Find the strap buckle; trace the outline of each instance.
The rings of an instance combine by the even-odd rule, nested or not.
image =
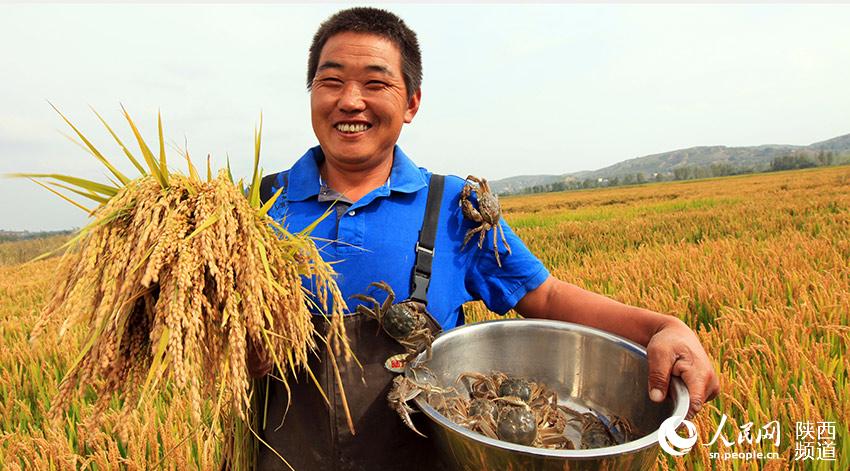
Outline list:
[[[413,278],[413,291],[410,298],[425,303],[427,298],[427,290],[430,283],[431,268],[435,251],[427,248],[423,246],[417,241],[415,248],[416,252],[416,257]]]
[[[424,304],[427,299],[427,290],[430,283],[430,278],[423,275],[415,271],[413,279],[414,289],[410,297],[412,299],[420,302]]]
[[[422,246],[418,240],[416,243],[415,250],[418,252],[423,252],[427,254],[432,257],[433,257],[435,249],[429,249],[425,247]]]
[[[421,245],[418,240],[415,247],[416,253],[415,265],[414,269],[416,273],[420,273],[427,277],[430,277],[432,271],[432,267],[435,251],[434,249],[429,249]]]

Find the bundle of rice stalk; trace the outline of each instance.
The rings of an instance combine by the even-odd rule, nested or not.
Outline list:
[[[167,166],[161,118],[158,118],[159,154],[156,158],[125,109],[121,109],[139,145],[145,166],[131,153],[100,115],[94,112],[141,175],[133,180],[122,173],[57,109],[82,141],[81,145],[107,168],[113,177],[111,185],[57,174],[15,174],[32,180],[90,213],[91,222],[66,244],[57,289],[33,332],[34,339],[61,320],[60,337],[77,325],[89,331],[83,347],[61,383],[50,412],[59,418],[84,386],[92,385],[97,395],[92,418],[102,415],[116,395],[121,402],[121,412],[129,414],[143,401],[168,389],[176,397],[188,397],[193,422],[207,431],[203,452],[216,454],[233,465],[251,454],[242,448],[245,434],[252,434],[252,386],[246,365],[251,348],[255,357],[274,364],[276,370],[284,373],[307,367],[308,354],[318,345],[311,318],[311,307],[324,313],[331,324],[327,338],[317,337],[348,361],[349,349],[340,317],[346,305],[334,280],[332,268],[322,260],[308,230],[292,234],[266,215],[280,192],[261,206],[259,159],[262,122],[255,132],[254,173],[249,185],[233,181],[229,165],[214,176],[207,158],[206,178],[202,178],[185,150],[188,174],[180,174]],[[91,210],[57,190],[66,190],[98,204]],[[301,276],[313,277],[316,292],[310,293],[302,287]],[[223,439],[223,447],[210,441]],[[211,399],[213,407],[203,407]]]

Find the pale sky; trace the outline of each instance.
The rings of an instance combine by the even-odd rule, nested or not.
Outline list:
[[[844,5],[419,5],[380,5],[400,15],[418,34],[423,53],[424,73],[421,111],[403,131],[399,143],[418,164],[437,172],[494,179],[523,174],[556,174],[600,168],[626,159],[697,145],[807,144],[850,132],[850,6]],[[162,109],[166,139],[182,145],[185,137],[198,165],[209,152],[220,166],[229,153],[235,175],[249,177],[253,129],[263,111],[264,138],[261,162],[267,173],[283,170],[317,142],[310,126],[309,95],[305,88],[307,49],[318,24],[344,5],[275,5],[0,5],[0,172],[63,173],[105,181],[105,173],[94,159],[59,134],[71,132],[46,102],[54,103],[129,174],[132,170],[87,106],[94,106],[126,140],[132,142],[118,105],[123,102],[149,139],[155,140],[156,109]],[[57,230],[86,224],[82,212],[29,181],[3,179],[0,188],[0,230]],[[185,168],[174,153],[173,166]]]

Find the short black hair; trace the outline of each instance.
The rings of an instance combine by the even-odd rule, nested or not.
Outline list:
[[[421,86],[422,74],[421,53],[416,33],[409,28],[400,17],[386,10],[368,7],[356,7],[337,12],[321,24],[314,37],[309,50],[307,84],[307,89],[310,90],[317,71],[320,53],[325,44],[332,36],[345,32],[352,32],[374,34],[387,39],[395,44],[399,48],[401,55],[402,73],[407,92],[407,96],[409,100]]]

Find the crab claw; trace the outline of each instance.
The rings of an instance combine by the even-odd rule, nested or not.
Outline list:
[[[404,403],[400,403],[395,409],[400,416],[405,425],[409,428],[414,432],[424,438],[427,438],[427,436],[420,432],[414,425],[410,416],[410,413],[415,412],[413,408]]]
[[[415,410],[406,404],[417,396],[424,390],[420,386],[413,381],[403,376],[396,376],[393,381],[393,385],[387,396],[388,401],[392,409],[398,413],[405,425],[418,435],[427,438],[426,435],[422,434],[414,425],[410,416]]]

